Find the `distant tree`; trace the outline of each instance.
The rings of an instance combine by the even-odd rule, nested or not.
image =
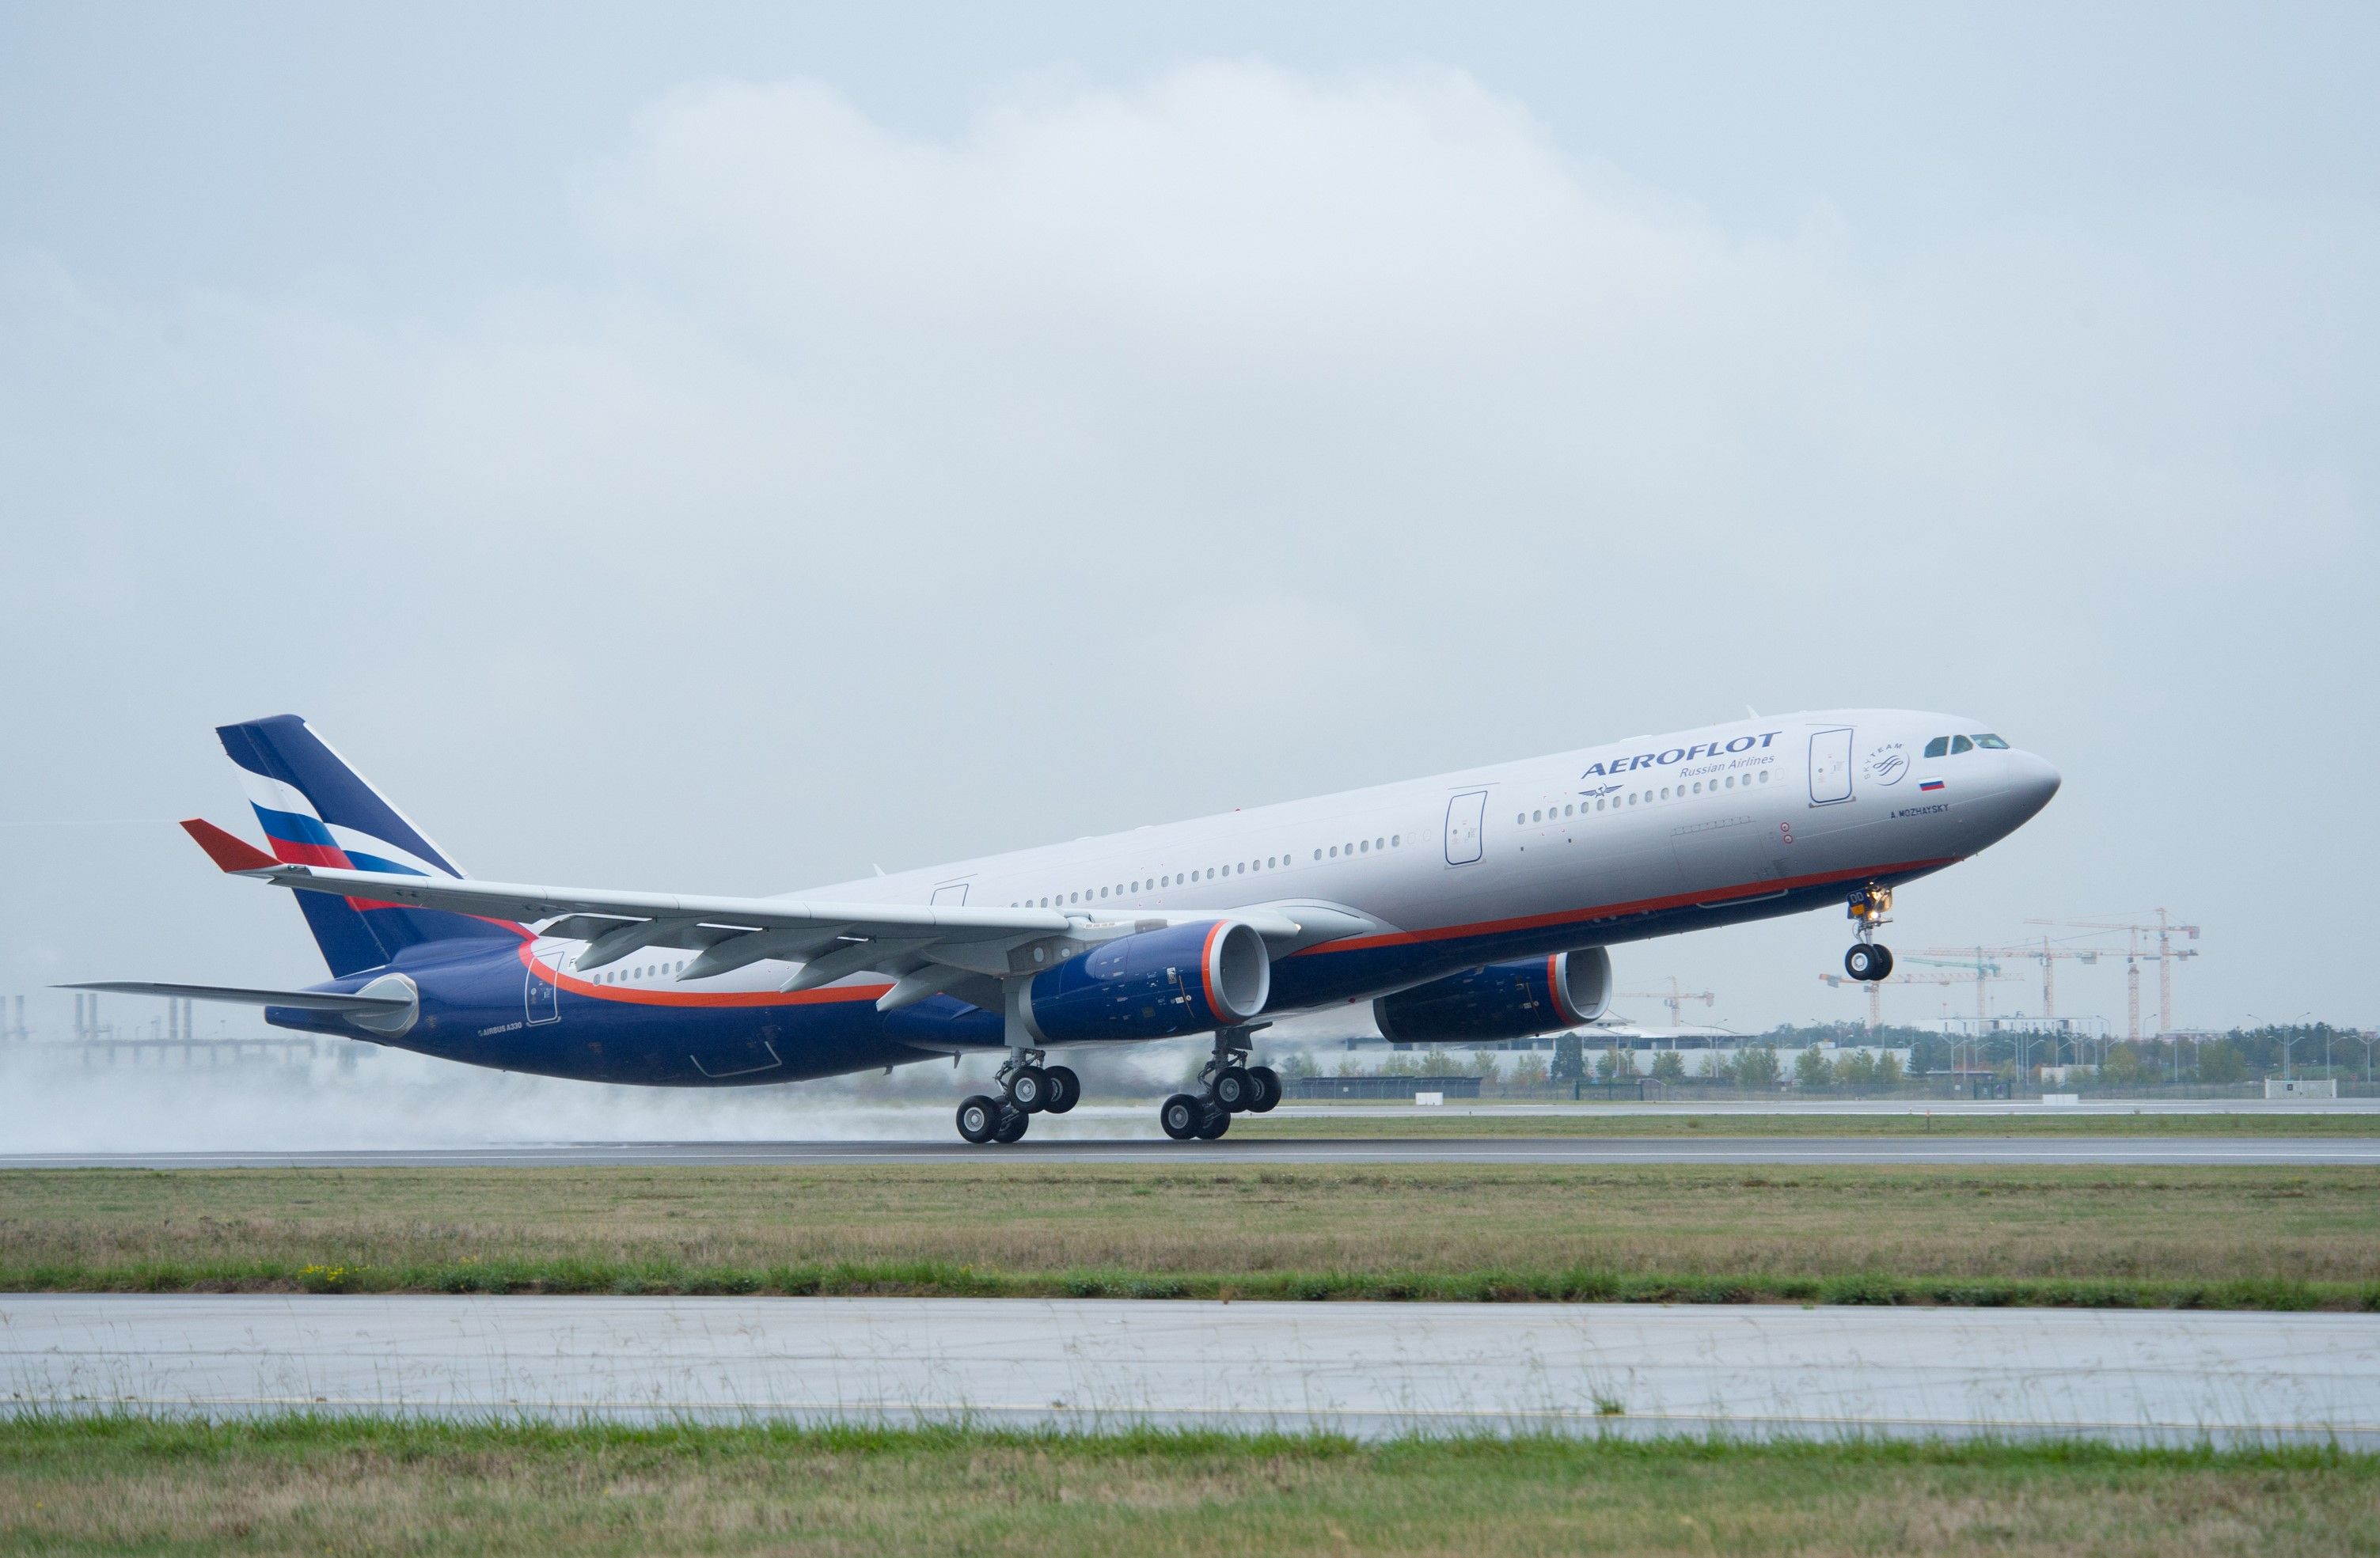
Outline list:
[[[2199,1080],[2209,1084],[2231,1084],[2246,1080],[2248,1071],[2247,1060],[2238,1047],[2226,1039],[2200,1046],[2196,1054],[2196,1068]]]
[[[1516,1060],[1510,1074],[1509,1085],[1516,1090],[1533,1088],[1546,1083],[1548,1079],[1547,1061],[1540,1053],[1532,1051],[1523,1053]]]
[[[1803,1050],[1797,1058],[1792,1071],[1795,1087],[1807,1090],[1824,1089],[1831,1085],[1835,1079],[1835,1068],[1814,1045]]]
[[[1898,1056],[1890,1051],[1884,1051],[1876,1058],[1875,1064],[1875,1081],[1879,1087],[1896,1087],[1905,1080],[1905,1070]]]
[[[1876,1061],[1865,1050],[1853,1050],[1835,1062],[1835,1080],[1843,1085],[1854,1088],[1871,1088],[1876,1082]]]
[[[1486,1050],[1474,1052],[1472,1069],[1481,1079],[1484,1085],[1491,1085],[1499,1079],[1501,1069],[1501,1058],[1496,1052]]]
[[[1421,1066],[1413,1056],[1407,1053],[1392,1053],[1379,1069],[1379,1074],[1390,1076],[1414,1076],[1422,1074]]]
[[[1763,1090],[1775,1087],[1781,1077],[1781,1068],[1776,1048],[1764,1045],[1742,1050],[1732,1069],[1737,1085],[1749,1090]]]
[[[1680,1083],[1685,1080],[1686,1073],[1682,1056],[1677,1051],[1662,1051],[1655,1057],[1651,1075],[1665,1084]]]
[[[1284,1076],[1294,1078],[1310,1078],[1317,1075],[1318,1069],[1310,1053],[1301,1050],[1290,1054],[1282,1061],[1277,1069]]]
[[[1633,1074],[1633,1068],[1621,1056],[1616,1047],[1608,1047],[1599,1056],[1595,1069],[1597,1081],[1608,1083],[1620,1080],[1624,1069]]]
[[[2103,1079],[2114,1086],[2128,1086],[2141,1081],[2148,1069],[2137,1050],[2128,1043],[2110,1046],[2102,1068]]]
[[[1461,1069],[1451,1052],[1441,1046],[1434,1045],[1421,1055],[1418,1064],[1418,1075],[1442,1076],[1457,1074]]]
[[[1572,1031],[1557,1036],[1550,1077],[1556,1083],[1568,1083],[1584,1081],[1585,1074],[1583,1043],[1579,1034]]]

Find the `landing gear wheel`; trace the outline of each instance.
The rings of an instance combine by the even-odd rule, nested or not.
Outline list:
[[[1256,1098],[1248,1106],[1250,1112],[1259,1114],[1269,1113],[1281,1101],[1284,1093],[1283,1086],[1277,1073],[1271,1068],[1259,1066],[1247,1069],[1247,1074],[1257,1089]]]
[[[1227,1066],[1217,1072],[1213,1084],[1214,1102],[1227,1114],[1251,1109],[1259,1095],[1259,1090],[1247,1069],[1237,1066]]]
[[[1191,1140],[1197,1135],[1206,1115],[1206,1106],[1201,1100],[1185,1093],[1178,1093],[1168,1098],[1160,1107],[1160,1125],[1169,1137],[1176,1141]]]
[[[1012,1106],[1004,1111],[1001,1124],[991,1136],[994,1141],[1004,1144],[1013,1143],[1024,1137],[1029,1124],[1030,1116],[1025,1111]]]
[[[1209,1105],[1205,1119],[1195,1133],[1198,1139],[1208,1141],[1219,1140],[1228,1131],[1231,1122],[1231,1114],[1221,1107]]]
[[[1053,1094],[1048,1073],[1040,1068],[1028,1065],[1018,1068],[1010,1077],[1006,1088],[1007,1099],[1017,1110],[1028,1115],[1047,1108]]]
[[[999,1101],[984,1095],[974,1095],[964,1100],[958,1107],[956,1118],[958,1131],[967,1142],[980,1144],[991,1141],[1002,1121],[1003,1110]]]
[[[1893,962],[1888,949],[1879,945],[1862,943],[1852,947],[1845,954],[1844,966],[1847,973],[1855,981],[1869,982],[1884,979],[1889,972]]]
[[[1078,1076],[1069,1067],[1053,1066],[1043,1069],[1050,1093],[1049,1100],[1043,1106],[1045,1112],[1061,1115],[1069,1112],[1080,1099],[1082,1091]]]

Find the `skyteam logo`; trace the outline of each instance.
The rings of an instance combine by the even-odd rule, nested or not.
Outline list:
[[[1657,753],[1646,753],[1594,763],[1580,776],[1610,778],[1645,768],[1666,767],[1698,759],[1734,755],[1767,748],[1782,731],[1768,731],[1758,736],[1743,735],[1722,742],[1715,740]]]
[[[1901,742],[1891,742],[1872,748],[1863,760],[1863,772],[1871,782],[1880,787],[1888,787],[1900,781],[1910,772],[1910,763]]]

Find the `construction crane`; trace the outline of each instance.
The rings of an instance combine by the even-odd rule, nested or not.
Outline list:
[[[1988,1018],[1985,985],[1991,982],[2012,979],[2018,976],[2001,972],[1996,964],[1969,965],[1962,964],[1932,972],[1902,972],[1900,965],[1925,960],[1906,956],[1897,958],[1894,971],[1885,980],[1855,982],[1841,974],[1828,973],[1819,975],[1824,982],[1837,987],[1858,983],[1866,984],[1869,999],[1868,1027],[1872,1031],[1880,1027],[1880,986],[1886,984],[1952,985],[1974,982],[1977,991],[1977,1017]]]
[[[1707,991],[1695,993],[1683,992],[1676,976],[1667,976],[1670,987],[1668,993],[1638,991],[1619,992],[1622,996],[1659,1000],[1669,1008],[1672,1029],[1682,1026],[1682,1007],[1688,1001],[1700,1000],[1708,1005],[1715,1003],[1715,994]]]
[[[1925,948],[1922,956],[1957,960],[1961,964],[1986,958],[2027,958],[2038,960],[2042,969],[2042,1016],[2056,1017],[2055,967],[2058,960],[2069,959],[2094,965],[2102,955],[2114,956],[2113,952],[2098,947],[2059,945],[2045,935],[2037,945],[2024,944],[1967,948]]]
[[[2130,941],[2123,954],[2127,963],[2129,1038],[2136,1042],[2143,1038],[2140,1017],[2140,962],[2154,960],[2159,967],[2159,1035],[2174,1033],[2171,972],[2174,960],[2199,956],[2195,948],[2173,947],[2172,936],[2179,934],[2194,942],[2201,934],[2201,926],[2172,924],[2167,911],[2159,907],[2155,924],[2100,920],[2080,921],[2028,920],[2028,924],[2059,925],[2082,929],[2125,932]],[[2155,950],[2143,950],[2141,937],[2155,935]],[[2100,948],[2108,956],[2118,955],[2110,948]]]

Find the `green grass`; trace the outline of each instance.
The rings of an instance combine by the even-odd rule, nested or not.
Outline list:
[[[2313,1138],[2328,1140],[2380,1136],[2380,1113],[2193,1115],[2144,1113],[2128,1114],[1689,1114],[1685,1105],[1628,1105],[1626,1113],[1597,1115],[1555,1113],[1465,1099],[1439,1109],[1385,1101],[1362,1104],[1299,1104],[1297,1116],[1241,1116],[1232,1120],[1231,1137],[1266,1140],[1366,1137],[1413,1138],[1488,1136],[1757,1138],[2048,1137]]]
[[[0,1172],[0,1291],[545,1292],[2010,1304],[2294,1310],[2380,1310],[2380,1174],[2356,1168],[1930,1166],[1746,1169],[1681,1165],[1086,1165],[990,1155],[945,1164],[821,1167],[44,1170]]]
[[[475,1426],[306,1418],[219,1426],[119,1419],[0,1422],[0,1552],[45,1553],[701,1552],[1116,1554],[1767,1552],[2231,1554],[2369,1552],[2380,1544],[2380,1463],[2334,1452],[2130,1452],[2086,1446],[1725,1445],[1700,1442],[1410,1441],[1363,1446],[1340,1440],[1144,1433],[1108,1438],[942,1431]]]

